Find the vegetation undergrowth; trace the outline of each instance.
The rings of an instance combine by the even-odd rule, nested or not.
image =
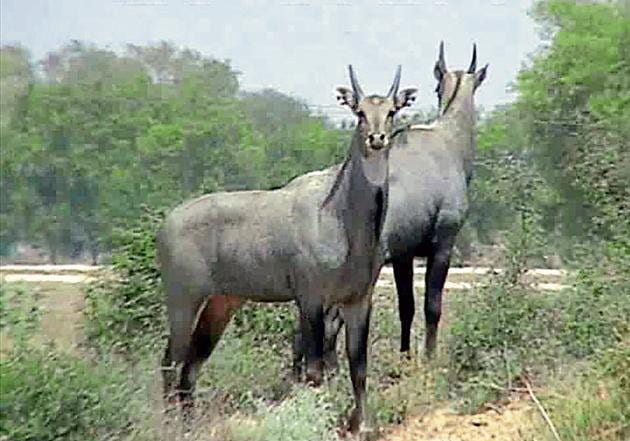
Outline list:
[[[38,441],[57,440],[121,439],[134,432],[134,425],[141,421],[140,416],[146,413],[142,392],[136,382],[131,381],[125,366],[108,363],[95,364],[69,353],[44,346],[37,348],[21,345],[14,348],[7,358],[0,362],[2,377],[0,388],[2,399],[0,406],[0,434],[10,440]]]
[[[540,392],[539,398],[543,406],[549,410],[549,417],[561,440],[588,441],[601,441],[626,440],[630,435],[630,392],[628,378],[630,370],[630,341],[626,335],[617,345],[598,351],[589,358],[589,362],[580,368],[578,372],[564,372],[564,375],[556,375],[551,385]],[[541,420],[537,425],[537,433],[541,435],[531,439],[555,440],[547,423]]]
[[[0,362],[0,439],[28,441],[124,439],[134,433],[138,424],[147,413],[146,399],[148,384],[144,376],[128,369],[126,365],[102,358],[98,362],[57,347],[52,340],[43,341],[34,338],[40,331],[40,320],[42,312],[37,303],[37,294],[22,287],[16,289],[3,284],[0,288],[0,332],[11,341],[11,345],[4,349]]]
[[[155,241],[155,234],[163,217],[164,210],[150,210],[145,208],[142,217],[128,228],[118,230],[116,237],[117,248],[112,259],[112,270],[104,273],[88,286],[86,293],[86,333],[90,346],[98,351],[108,353],[113,351],[128,357],[136,357],[155,352],[162,343],[162,337],[166,331],[165,312],[165,304],[156,260]]]

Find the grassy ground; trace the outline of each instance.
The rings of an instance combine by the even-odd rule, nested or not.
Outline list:
[[[220,343],[210,362],[204,366],[198,385],[199,429],[194,438],[201,440],[329,439],[338,436],[343,414],[351,407],[351,392],[347,367],[345,362],[343,332],[338,345],[341,364],[340,372],[322,388],[314,390],[294,385],[289,378],[291,357],[288,335],[262,340],[255,335],[244,336],[238,332],[239,316]],[[376,424],[383,434],[385,427],[402,422],[406,416],[425,413],[434,406],[443,406],[448,394],[438,366],[446,364],[438,362],[432,367],[427,366],[420,354],[423,331],[422,320],[417,320],[413,332],[413,360],[403,363],[398,356],[398,326],[395,314],[395,295],[392,288],[381,288],[376,291],[371,334],[369,386],[371,406]],[[29,343],[40,348],[54,344],[54,351],[68,352],[81,356],[83,295],[80,286],[51,283],[25,284],[10,285],[5,294],[5,308],[23,324],[30,322],[37,329],[28,336]],[[181,429],[177,423],[164,425],[164,416],[159,393],[159,377],[155,368],[158,361],[157,355],[144,362],[139,370],[150,374],[150,381],[142,380],[143,386],[132,398],[150,403],[149,418],[137,423],[135,438],[177,439]],[[6,355],[14,345],[10,336],[17,330],[5,327],[3,334],[3,350]],[[449,311],[452,298],[465,293],[446,293],[445,311]],[[285,310],[282,315],[290,317],[294,313],[291,306],[279,306]],[[31,317],[30,310],[36,306],[38,312]],[[266,310],[279,308],[265,305]],[[447,312],[444,323],[450,321]],[[310,426],[311,434],[304,433]]]
[[[627,347],[591,362],[551,364],[534,357],[546,374],[523,372],[518,352],[500,355],[498,361],[513,360],[513,368],[489,360],[474,360],[484,366],[466,375],[453,368],[454,356],[462,347],[452,341],[454,337],[468,346],[479,340],[492,349],[496,339],[506,339],[510,332],[523,328],[522,339],[545,334],[545,315],[537,312],[538,323],[529,319],[533,310],[556,311],[561,294],[536,294],[533,300],[515,304],[500,298],[485,300],[488,292],[446,292],[438,358],[430,365],[420,356],[424,322],[419,315],[413,330],[412,361],[400,361],[398,355],[398,327],[393,289],[377,288],[370,340],[369,393],[374,422],[383,440],[468,440],[503,439],[528,441],[553,439],[549,428],[524,392],[519,378],[531,374],[534,389],[566,440],[620,440],[628,434],[627,416],[620,407],[626,403],[617,390],[629,381],[620,374]],[[46,428],[58,408],[91,408],[91,412],[77,410],[82,418],[68,419],[67,426],[78,435],[66,439],[183,440],[177,414],[162,409],[157,368],[160,351],[148,354],[132,366],[115,358],[92,360],[79,345],[82,340],[83,300],[80,286],[42,283],[35,286],[26,284],[2,287],[2,371],[12,373],[2,395],[9,416],[20,409],[15,400],[43,410],[22,423],[23,432],[15,431],[21,426],[2,420],[0,435],[12,435],[11,439],[55,439],[60,437]],[[294,313],[292,306],[267,306],[246,310],[236,317],[208,364],[204,365],[198,387],[197,429],[187,440],[216,441],[335,440],[343,435],[342,420],[352,403],[348,372],[343,353],[343,336],[338,345],[342,370],[316,391],[293,383],[289,379],[290,365],[289,324]],[[515,320],[514,327],[503,330],[479,328],[478,323]],[[506,314],[496,317],[479,315],[500,300]],[[470,326],[471,343],[460,336]],[[482,345],[476,347],[480,354],[494,353]],[[522,340],[512,339],[514,347],[528,346]],[[269,325],[271,319],[279,321],[276,327]],[[272,330],[261,334],[260,328]]]

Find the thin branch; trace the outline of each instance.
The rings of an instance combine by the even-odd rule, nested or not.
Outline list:
[[[524,379],[523,380],[530,396],[534,402],[537,406],[545,421],[548,425],[553,434],[556,441],[561,441],[559,435],[548,414],[540,402],[535,395],[530,384],[528,380]]]

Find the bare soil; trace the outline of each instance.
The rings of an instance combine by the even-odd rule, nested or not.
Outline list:
[[[65,348],[71,349],[76,348],[83,338],[83,320],[84,297],[82,291],[82,285],[73,285],[62,283],[39,283],[38,286],[41,296],[41,305],[44,310],[41,324],[43,337],[54,339],[55,343]]]
[[[23,283],[28,289],[24,294],[37,296],[41,310],[41,331],[32,338],[39,344],[53,343],[62,349],[71,350],[77,350],[78,345],[84,339],[83,322],[84,295],[82,291],[83,285],[52,282],[40,282],[36,283]],[[0,352],[4,353],[10,350],[12,343],[8,336],[0,332]]]
[[[489,409],[481,413],[473,415],[462,415],[448,408],[442,408],[429,410],[425,413],[408,418],[403,424],[394,428],[384,437],[378,441],[515,441],[526,440],[527,433],[531,434],[534,418],[536,418],[535,409],[529,401],[523,400],[509,402],[506,406]]]

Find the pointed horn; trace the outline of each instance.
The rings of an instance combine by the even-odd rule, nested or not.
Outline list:
[[[362,90],[358,83],[356,76],[352,67],[352,65],[349,65],[349,73],[352,87],[355,95],[359,100],[363,98],[364,95]]]
[[[476,42],[473,46],[473,51],[472,60],[468,70],[468,73],[475,73],[476,71],[477,60],[476,47]]]
[[[393,83],[387,95],[389,97],[394,97],[397,95],[399,87],[401,74],[401,65],[398,65]]]
[[[439,49],[439,53],[438,64],[442,72],[446,72],[446,66],[444,54],[444,43],[442,40],[440,43]]]

